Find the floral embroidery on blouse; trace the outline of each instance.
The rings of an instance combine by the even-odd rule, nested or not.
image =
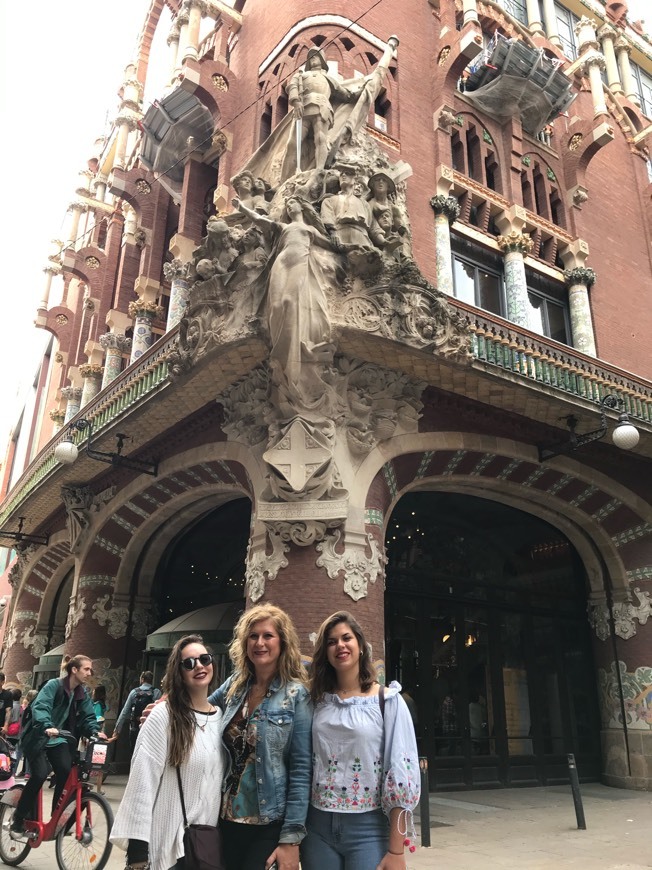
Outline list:
[[[420,784],[417,749],[412,721],[407,707],[399,694],[400,688],[396,682],[386,690],[385,720],[381,714],[377,696],[342,699],[335,695],[327,695],[316,707],[313,720],[313,778],[311,802],[318,809],[337,812],[365,812],[380,808],[387,814],[397,806],[411,811],[418,803]]]

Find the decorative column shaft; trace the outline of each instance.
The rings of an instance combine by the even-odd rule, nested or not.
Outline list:
[[[183,3],[176,17],[176,24],[179,29],[179,38],[177,54],[177,62],[174,74],[174,78],[178,77],[182,70],[182,64],[188,42],[188,33],[189,13],[187,4]]]
[[[142,300],[138,300],[130,303],[128,308],[129,314],[134,320],[133,338],[130,362],[133,362],[149,349],[153,341],[152,334],[152,326],[154,319],[162,316],[162,308],[155,302],[147,302]]]
[[[463,23],[465,24],[470,21],[478,22],[477,4],[475,0],[463,0]]]
[[[543,13],[546,33],[549,40],[556,46],[561,47],[561,40],[558,33],[556,13],[554,2],[554,0],[543,0]]]
[[[596,53],[591,55],[585,62],[583,66],[583,71],[588,75],[594,109],[594,117],[608,114],[604,93],[603,81],[600,72],[606,68],[606,63],[604,57]]]
[[[175,258],[172,262],[164,264],[164,274],[167,280],[171,281],[170,301],[166,326],[166,331],[170,330],[179,323],[183,316],[188,302],[190,287],[187,277],[188,273],[188,264],[180,260]]]
[[[68,242],[76,244],[79,231],[79,227],[81,216],[86,209],[86,208],[82,203],[74,202],[69,205],[68,209],[71,213],[71,222],[68,237]]]
[[[188,10],[187,43],[184,49],[182,61],[189,59],[196,60],[198,56],[199,36],[202,13],[204,6],[202,0],[188,0],[187,6]]]
[[[538,0],[526,0],[526,5],[528,21],[528,28],[532,34],[544,35],[543,23],[541,21],[541,14]]]
[[[593,357],[597,356],[589,299],[589,290],[596,280],[596,274],[592,269],[584,267],[578,267],[564,271],[564,277],[568,288],[569,306],[573,345],[578,350]]]
[[[455,197],[447,197],[443,195],[437,195],[431,198],[430,203],[435,213],[435,234],[437,285],[439,290],[453,297],[454,293],[450,229],[450,225],[459,217],[460,207]]]
[[[178,53],[179,49],[179,40],[180,36],[178,24],[175,22],[172,26],[167,40],[167,44],[170,50],[169,55],[170,82],[174,80],[175,71],[177,66]]]
[[[102,378],[104,369],[102,365],[86,364],[79,367],[79,371],[84,381],[80,407],[84,407],[101,390]]]
[[[506,235],[497,237],[497,242],[504,255],[505,286],[507,309],[507,320],[526,328],[531,328],[529,313],[530,307],[527,292],[527,285],[524,258],[533,249],[533,242],[528,234],[523,234],[513,230]]]
[[[621,94],[623,91],[616,55],[614,43],[617,36],[617,32],[611,25],[605,24],[598,32],[598,36],[601,40],[602,48],[605,58],[608,86],[614,93]]]
[[[624,36],[620,36],[617,40],[615,44],[622,86],[626,97],[639,106],[639,99],[629,57],[631,50],[631,46]]]
[[[43,270],[46,276],[46,281],[42,297],[38,304],[38,310],[46,310],[48,306],[52,282],[54,276],[60,274],[61,268],[55,265],[51,265],[44,268]]]
[[[74,386],[63,387],[61,391],[61,396],[66,402],[66,407],[64,420],[64,424],[74,417],[79,412],[81,403],[82,389]]]
[[[99,341],[106,354],[101,389],[103,389],[119,375],[122,369],[122,354],[130,350],[132,342],[124,334],[114,333],[107,333],[99,337]]]

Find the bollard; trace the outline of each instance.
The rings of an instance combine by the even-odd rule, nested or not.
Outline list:
[[[430,832],[429,791],[428,772],[428,758],[420,755],[419,759],[421,795],[419,804],[420,810],[421,840],[422,847],[430,847],[431,843]]]
[[[577,822],[578,829],[582,830],[586,830],[586,825],[580,789],[579,780],[574,754],[570,753],[567,756],[570,780]]]

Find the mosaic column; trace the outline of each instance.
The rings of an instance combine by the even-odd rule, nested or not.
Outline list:
[[[188,302],[190,287],[187,279],[188,271],[188,264],[183,262],[179,259],[175,258],[172,262],[164,264],[164,275],[171,283],[170,301],[166,326],[166,332],[170,330],[179,323],[183,316]]]
[[[589,299],[589,290],[595,282],[596,274],[592,269],[584,267],[578,267],[564,271],[564,277],[568,287],[568,291],[573,347],[588,355],[597,356]]]
[[[530,306],[527,293],[527,285],[524,258],[533,248],[533,242],[529,235],[513,230],[506,235],[498,236],[497,241],[499,247],[504,254],[505,288],[508,320],[522,327],[531,328],[529,316]]]
[[[103,376],[101,387],[102,390],[121,373],[122,367],[122,354],[129,351],[131,347],[131,339],[128,339],[124,334],[114,333],[107,333],[99,337],[99,341],[106,354]]]
[[[84,407],[100,391],[102,382],[102,377],[104,369],[101,365],[86,364],[80,366],[79,370],[84,382],[81,399],[81,407]]]
[[[79,412],[81,404],[82,389],[74,386],[63,387],[61,391],[61,396],[66,402],[66,408],[65,412],[64,423],[68,422],[71,419]]]
[[[450,225],[459,217],[460,207],[455,197],[447,197],[443,195],[436,195],[430,199],[430,204],[435,213],[435,233],[436,255],[437,286],[439,290],[451,296],[454,295],[453,275],[450,232]]]
[[[129,314],[134,320],[133,335],[130,363],[132,363],[148,350],[153,341],[152,330],[153,321],[157,318],[162,316],[162,308],[155,302],[147,302],[141,299],[130,303],[128,308]]]
[[[65,417],[65,412],[60,409],[54,409],[49,412],[50,419],[53,421],[53,436],[58,432],[59,432],[63,425]]]

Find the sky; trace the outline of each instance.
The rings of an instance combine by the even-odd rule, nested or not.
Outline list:
[[[44,269],[53,238],[62,238],[62,224],[68,204],[73,200],[79,172],[85,168],[95,139],[104,132],[107,113],[115,114],[125,66],[133,59],[136,43],[150,0],[68,0],[64,3],[35,0],[29,5],[0,2],[0,36],[2,47],[0,87],[0,157],[3,170],[4,215],[4,260],[0,287],[3,315],[0,324],[0,452],[4,451],[5,440],[18,417],[27,384],[35,375],[40,351],[48,335],[32,325],[45,280]],[[650,17],[650,0],[629,0],[630,20]],[[17,13],[24,8],[29,11],[29,17]]]

